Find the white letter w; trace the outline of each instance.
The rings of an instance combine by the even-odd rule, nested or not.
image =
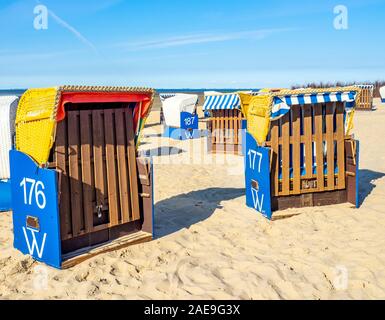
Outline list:
[[[251,189],[252,196],[253,198],[254,208],[259,212],[263,213],[262,211],[264,199],[264,194],[262,194],[261,201],[259,200],[258,191],[256,189],[252,188]]]
[[[31,230],[32,238],[32,247],[31,245],[28,237],[27,232],[25,227],[23,227],[23,230],[25,238],[30,255],[33,256],[33,255],[35,251],[35,248],[39,259],[40,258],[41,260],[44,250],[44,249],[47,233],[44,233],[42,244],[40,250],[37,242],[35,234],[39,231],[28,228],[27,228],[30,232]]]

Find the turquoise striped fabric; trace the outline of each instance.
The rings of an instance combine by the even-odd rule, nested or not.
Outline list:
[[[328,93],[308,94],[292,95],[281,97],[274,97],[274,100],[271,117],[273,120],[281,117],[288,113],[291,107],[297,105],[316,104],[320,104],[332,102],[346,102],[346,112],[349,113],[355,106],[355,101],[357,93],[358,92],[353,91],[349,92],[340,92]]]
[[[229,110],[240,109],[241,105],[240,99],[238,93],[233,93],[235,94],[227,94],[209,95],[205,97],[205,100],[203,108],[204,111],[213,110]]]

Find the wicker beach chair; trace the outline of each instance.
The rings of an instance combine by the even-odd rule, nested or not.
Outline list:
[[[385,103],[385,86],[384,86],[380,88],[380,92],[381,100],[382,103]]]
[[[374,89],[374,85],[371,85],[362,84],[356,86],[361,89],[361,92],[360,99],[357,103],[356,109],[359,110],[369,111],[373,110],[373,99]]]
[[[247,205],[271,219],[274,211],[288,208],[349,202],[358,205],[358,178],[359,144],[351,134],[356,103],[360,99],[361,89],[354,87],[342,88],[291,90],[285,90],[260,96],[240,95],[243,109],[247,118],[246,149],[246,191]]]
[[[153,102],[154,90],[142,88],[62,86],[57,88],[28,90],[21,98],[16,117],[16,149],[10,152],[11,168],[12,196],[15,204],[13,217],[15,241],[14,247],[38,260],[58,268],[66,268],[91,257],[96,254],[131,244],[152,240],[153,196],[152,164],[150,159],[140,157],[137,151],[140,141],[140,136]],[[37,244],[38,250],[30,246],[32,242]]]
[[[0,180],[6,180],[10,178],[9,159],[9,152],[13,146],[13,142],[15,126],[15,122],[16,112],[18,104],[19,98],[16,96],[0,96]]]
[[[241,103],[238,92],[230,93],[224,93],[214,92],[205,92],[205,100],[203,110],[209,119],[207,123],[208,137],[208,152],[213,153],[224,153],[240,155],[242,154],[242,133],[245,128],[245,119],[241,110]],[[248,93],[254,95],[252,92]]]
[[[18,102],[18,96],[0,96],[0,212],[11,210],[11,186],[9,178],[10,178],[10,170],[9,151],[13,148],[15,119]]]
[[[163,94],[161,99],[162,103],[163,119],[163,137],[179,140],[184,140],[198,138],[202,135],[198,128],[198,121],[199,121],[197,113],[198,95],[192,94],[169,93],[167,94]]]

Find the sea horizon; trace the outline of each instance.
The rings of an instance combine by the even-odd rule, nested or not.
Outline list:
[[[229,92],[239,91],[254,90],[259,90],[255,88],[184,88],[178,89],[172,88],[168,89],[166,88],[162,88],[160,89],[155,89],[157,93],[164,93],[168,92],[177,93],[200,93],[206,91],[216,91],[224,93]],[[0,95],[5,95],[12,94],[21,95],[28,89],[0,89]]]

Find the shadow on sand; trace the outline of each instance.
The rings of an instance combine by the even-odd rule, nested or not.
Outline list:
[[[141,151],[141,156],[147,156],[145,157],[156,156],[158,157],[163,156],[168,156],[181,154],[186,152],[185,150],[175,147],[171,147],[167,146],[169,147],[160,147]]]
[[[361,206],[365,200],[371,193],[376,187],[375,183],[374,182],[379,179],[380,179],[385,176],[385,173],[373,171],[371,170],[363,169],[359,171],[359,206]]]
[[[143,134],[143,138],[157,138],[162,137],[162,134],[160,133],[150,133],[148,134]]]
[[[190,192],[190,193],[178,195],[158,202],[155,206],[155,238],[160,238],[178,231],[184,228],[188,228],[193,225],[210,217],[216,209],[221,208],[220,202],[235,199],[244,195],[246,191],[242,188],[211,188],[203,190]]]

